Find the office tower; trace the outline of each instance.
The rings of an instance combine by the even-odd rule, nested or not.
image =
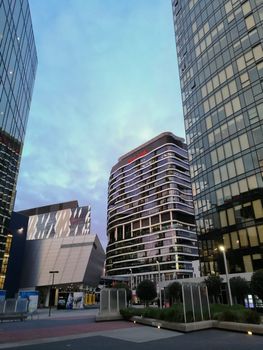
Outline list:
[[[8,231],[6,246],[6,251],[9,256],[8,261],[5,278],[4,289],[6,292],[6,298],[14,298],[18,292],[24,259],[24,252],[26,244],[27,229],[28,223],[28,217],[27,217],[16,212],[12,212],[10,221]]]
[[[29,5],[27,0],[18,0],[14,1],[0,0],[0,289],[3,288],[8,260],[8,254],[5,249],[9,223],[14,204],[20,159],[22,151],[33,88],[37,63],[37,58],[31,21]]]
[[[108,244],[106,254],[106,274],[112,276],[125,276],[132,279],[132,286],[136,286],[143,279],[159,280],[159,274],[162,281],[183,277],[191,277],[193,273],[192,263],[198,256],[191,188],[187,152],[184,140],[175,136],[169,132],[165,132],[119,158],[118,163],[112,167],[109,181],[108,194],[108,219],[107,226]]]
[[[172,4],[175,28],[177,52],[186,132],[198,237],[199,237],[201,258],[201,270],[204,275],[225,271],[222,255],[218,248],[220,244],[224,245],[230,273],[251,272],[263,267],[263,210],[262,206],[263,194],[263,95],[262,90],[263,82],[263,52],[262,48],[263,32],[262,22],[263,18],[263,2],[259,0],[198,0],[173,0]]]

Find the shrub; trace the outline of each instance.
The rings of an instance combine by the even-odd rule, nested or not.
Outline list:
[[[232,310],[226,310],[224,311],[218,315],[218,320],[220,321],[235,322],[239,322],[240,320],[238,313]]]
[[[122,309],[121,308],[120,313],[126,321],[127,320],[128,320],[137,313],[134,312],[134,309],[130,308],[124,308],[126,309]]]
[[[165,321],[172,322],[184,322],[184,319],[183,308],[182,304],[176,304],[171,307],[166,309],[162,309],[160,312],[160,319]]]
[[[160,318],[160,314],[159,309],[155,308],[145,308],[143,312],[143,316],[147,318],[153,318],[158,319]]]
[[[212,318],[218,319],[214,317],[217,316],[221,313],[230,309],[234,311],[246,310],[245,309],[244,305],[236,304],[232,306],[225,304],[211,304],[210,307],[211,314]]]
[[[247,323],[255,324],[259,324],[261,323],[261,319],[260,315],[256,312],[252,310],[244,310],[242,313],[242,322]]]
[[[246,308],[242,305],[233,305],[233,306],[222,304],[212,304],[210,308],[211,310],[211,314],[213,319],[216,319],[220,321],[236,322],[243,323],[248,323],[259,324],[260,322],[260,315],[256,312],[252,310],[244,309]]]

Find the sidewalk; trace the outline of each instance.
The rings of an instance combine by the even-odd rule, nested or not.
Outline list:
[[[262,337],[258,336],[251,337],[245,334],[215,330],[202,331],[194,333],[184,334],[179,332],[140,325],[125,321],[102,322],[96,323],[94,318],[99,310],[52,310],[51,317],[48,316],[48,309],[39,310],[39,319],[29,319],[23,322],[18,321],[14,322],[6,322],[0,323],[0,349],[5,349],[9,348],[26,350],[64,350],[70,347],[71,350],[115,350],[119,348],[125,348],[125,350],[159,350],[161,349],[172,350],[179,348],[190,350],[201,350],[205,349],[222,350],[227,350],[237,348],[240,350],[262,350]]]
[[[50,318],[48,315],[49,310],[43,309],[39,311],[39,318],[34,317],[32,320],[30,318],[23,322],[18,321],[6,322],[0,323],[0,349],[16,345],[16,346],[30,343],[51,342],[70,338],[70,339],[89,336],[92,334],[100,334],[108,331],[144,327],[129,322],[121,321],[98,323],[95,322],[95,317],[98,311],[93,309],[75,310],[52,310]]]

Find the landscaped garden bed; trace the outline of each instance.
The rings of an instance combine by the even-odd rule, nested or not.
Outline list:
[[[124,319],[129,320],[151,326],[184,332],[188,332],[211,328],[216,328],[243,332],[247,332],[249,331],[256,334],[263,334],[263,325],[260,325],[260,315],[255,311],[246,309],[243,305],[236,305],[232,306],[220,304],[211,304],[211,316],[212,320],[208,320],[193,322],[193,319],[187,315],[189,322],[185,323],[184,320],[183,304],[176,304],[169,308],[162,309],[149,307],[147,308],[131,308],[122,309],[120,312]]]

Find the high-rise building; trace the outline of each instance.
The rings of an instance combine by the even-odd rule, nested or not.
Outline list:
[[[20,0],[14,1],[0,0],[0,289],[3,288],[7,264],[8,256],[5,249],[9,223],[14,204],[19,166],[30,106],[37,64],[37,57],[32,27],[29,5],[27,0]]]
[[[191,188],[187,152],[184,140],[175,136],[171,133],[165,132],[119,158],[118,163],[112,167],[108,190],[108,218],[107,227],[108,243],[106,255],[106,274],[110,276],[125,276],[132,279],[132,287],[144,279],[159,280],[159,275],[162,281],[176,278],[192,276],[193,272],[192,263],[198,256]]]
[[[172,0],[172,6],[174,19],[179,70],[186,131],[198,237],[200,242],[201,268],[203,274],[224,272],[223,256],[218,249],[219,244],[224,244],[230,273],[249,272],[263,267],[263,92],[263,51],[262,47],[263,37],[263,0]]]

